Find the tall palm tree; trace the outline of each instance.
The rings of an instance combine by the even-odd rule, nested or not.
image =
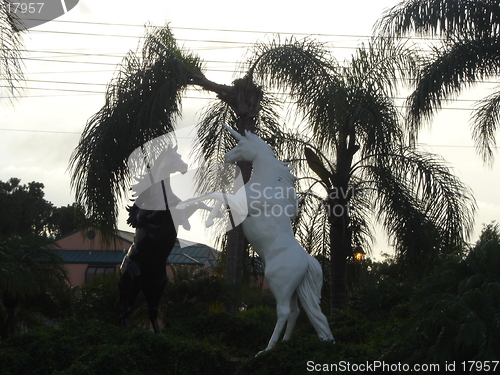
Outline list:
[[[17,83],[23,80],[21,52],[22,46],[21,32],[18,28],[19,21],[15,13],[10,12],[8,6],[9,0],[3,0],[0,5],[0,79],[2,83],[2,97],[10,98],[17,93]]]
[[[418,35],[443,38],[441,44],[433,49],[423,65],[414,91],[408,99],[408,115],[413,134],[418,132],[423,120],[429,120],[435,112],[440,109],[443,101],[454,99],[464,89],[489,78],[496,77],[500,74],[500,3],[495,0],[407,0],[392,8],[381,18],[376,26],[376,30],[389,37],[397,37],[414,33]],[[478,101],[472,117],[472,135],[479,153],[485,162],[493,163],[493,150],[496,145],[496,132],[500,120],[500,91],[496,90],[490,96]]]
[[[311,141],[318,149],[305,148],[305,160],[318,177],[318,183],[323,186],[323,213],[328,217],[332,286],[332,307],[343,308],[347,294],[347,259],[353,255],[352,246],[362,244],[363,235],[370,232],[367,227],[370,215],[381,222],[395,244],[398,254],[410,264],[422,263],[446,248],[462,243],[471,228],[473,208],[470,192],[435,155],[421,153],[405,145],[405,134],[393,99],[398,78],[406,77],[416,70],[415,55],[403,44],[395,44],[388,38],[374,39],[368,46],[362,46],[349,62],[342,66],[329,56],[326,47],[310,40],[277,42],[259,46],[249,69],[254,79],[266,89],[277,89],[288,93],[311,130]],[[303,152],[304,147],[297,147],[297,142],[289,142],[289,148]]]
[[[137,53],[130,52],[124,60],[118,73],[107,89],[105,106],[88,121],[79,143],[70,160],[70,167],[72,171],[72,186],[75,190],[77,203],[83,208],[90,223],[101,228],[104,234],[113,233],[116,228],[116,222],[118,211],[118,203],[128,190],[130,177],[127,162],[129,156],[134,150],[153,138],[173,131],[175,120],[180,116],[182,95],[189,86],[195,86],[216,93],[221,102],[220,107],[221,112],[231,113],[234,126],[242,133],[246,130],[255,132],[257,119],[260,113],[263,94],[260,88],[247,76],[235,80],[232,85],[222,85],[209,80],[204,75],[203,63],[199,57],[183,50],[179,47],[170,29],[166,27],[148,28],[142,50]],[[228,259],[236,273],[229,276],[230,282],[237,282],[241,276],[238,268],[243,250],[243,234],[240,226],[230,232],[228,248],[233,249]],[[251,167],[247,164],[240,164],[245,180],[249,178]]]

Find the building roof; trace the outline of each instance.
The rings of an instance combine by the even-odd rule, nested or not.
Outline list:
[[[53,252],[58,255],[62,259],[64,263],[71,264],[101,264],[112,265],[121,264],[126,252],[122,250],[64,250],[54,249]]]
[[[212,266],[215,264],[218,253],[216,250],[208,246],[200,244],[193,245],[182,248],[179,246],[175,246],[172,251],[168,258],[169,263],[174,264],[199,265],[208,265]]]
[[[53,249],[52,251],[61,257],[64,263],[73,264],[92,264],[113,265],[120,264],[127,252],[122,250],[75,250]],[[207,265],[214,266],[218,255],[216,250],[208,246],[201,244],[193,245],[182,248],[177,245],[173,248],[171,253],[168,258],[168,262],[171,264],[196,265]]]

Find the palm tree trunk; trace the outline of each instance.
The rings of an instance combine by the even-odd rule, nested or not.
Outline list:
[[[347,259],[351,251],[352,254],[351,243],[351,237],[346,217],[342,216],[336,216],[330,217],[330,239],[331,259],[330,266],[331,276],[330,303],[332,314],[336,310],[340,310],[344,308],[347,301]]]
[[[255,132],[256,128],[256,118],[260,110],[260,102],[262,98],[262,91],[260,87],[256,86],[251,77],[247,76],[243,78],[235,81],[230,91],[219,94],[219,98],[229,104],[234,111],[237,117],[236,125],[240,134],[244,134],[245,131]],[[239,290],[242,282],[245,251],[245,238],[242,227],[243,226],[239,225],[228,232],[228,239],[226,253],[226,282],[234,288],[234,300],[235,304],[228,310],[233,313],[239,305],[239,299],[240,295]],[[247,183],[251,177],[252,165],[248,162],[237,162],[242,174],[243,182]]]

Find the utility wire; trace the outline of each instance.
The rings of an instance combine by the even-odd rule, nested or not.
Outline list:
[[[11,132],[23,132],[36,133],[59,134],[76,135],[81,136],[81,132],[73,131],[46,130],[28,129],[1,128],[0,127],[0,131]],[[436,144],[418,143],[419,146],[439,148],[475,148],[475,146],[469,145],[454,145]],[[192,137],[178,137],[177,138],[189,139]],[[498,146],[493,146],[492,149],[498,149]]]

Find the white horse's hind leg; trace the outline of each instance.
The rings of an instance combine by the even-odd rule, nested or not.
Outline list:
[[[278,340],[285,325],[290,315],[290,298],[287,300],[277,301],[277,322],[274,330],[270,340],[265,350],[266,351],[272,349],[275,345]]]
[[[296,323],[298,317],[300,313],[300,310],[298,304],[298,300],[297,291],[295,291],[291,299],[290,304],[290,313],[289,317],[287,321],[286,330],[283,340],[287,340],[290,339],[292,333]]]

